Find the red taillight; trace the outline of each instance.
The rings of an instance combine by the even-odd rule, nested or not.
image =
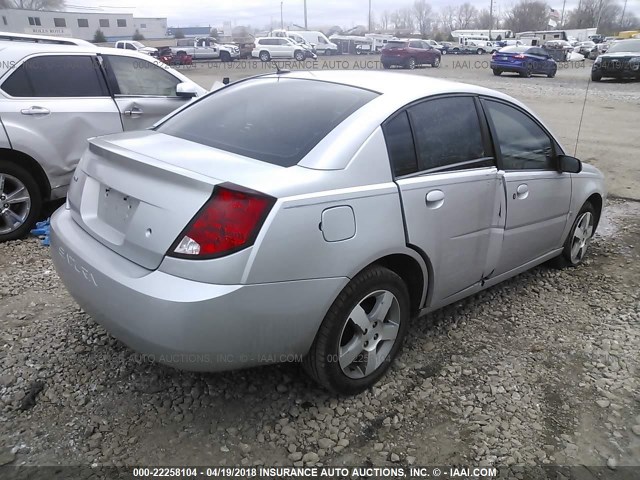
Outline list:
[[[239,189],[235,186],[216,186],[211,198],[201,209],[181,234],[169,250],[168,255],[183,258],[211,258],[224,256],[252,245],[265,219],[276,199],[257,192]]]
[[[522,59],[526,58],[524,54],[518,54],[513,57],[515,58]]]

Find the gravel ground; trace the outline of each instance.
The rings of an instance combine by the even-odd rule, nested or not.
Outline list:
[[[52,267],[48,250],[33,239],[0,244],[0,464],[20,465],[176,465],[487,465],[510,466],[519,478],[531,478],[515,466],[570,465],[604,466],[610,474],[620,473],[623,465],[640,465],[640,291],[640,203],[611,201],[587,260],[580,268],[560,271],[544,265],[450,307],[413,322],[403,352],[383,381],[371,390],[352,398],[336,398],[319,389],[293,364],[218,374],[186,373],[144,361],[84,314],[67,294]]]

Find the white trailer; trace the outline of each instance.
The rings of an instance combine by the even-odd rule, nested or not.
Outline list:
[[[469,29],[467,30],[455,30],[451,32],[452,37],[457,38],[461,37],[480,36],[485,36],[492,40],[498,40],[498,36],[502,40],[510,39],[514,38],[514,33],[510,30],[505,29],[479,30],[473,30]]]

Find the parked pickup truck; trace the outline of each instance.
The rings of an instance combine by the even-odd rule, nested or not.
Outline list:
[[[189,38],[185,39],[177,39],[177,47],[172,47],[172,52],[176,55],[190,55],[193,60],[202,60],[219,59],[224,62],[228,62],[240,58],[240,50],[238,46],[229,44],[219,44],[212,38]]]
[[[115,48],[120,49],[124,49],[136,51],[140,53],[147,54],[153,56],[157,56],[158,52],[158,49],[153,47],[147,47],[138,41],[122,40],[115,43]]]

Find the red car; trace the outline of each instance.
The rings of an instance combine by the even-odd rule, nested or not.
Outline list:
[[[392,66],[399,66],[405,68],[413,69],[417,66],[422,65],[430,65],[436,68],[440,66],[441,57],[441,53],[426,42],[421,40],[393,40],[388,42],[381,52],[381,61],[385,69],[389,69]]]

